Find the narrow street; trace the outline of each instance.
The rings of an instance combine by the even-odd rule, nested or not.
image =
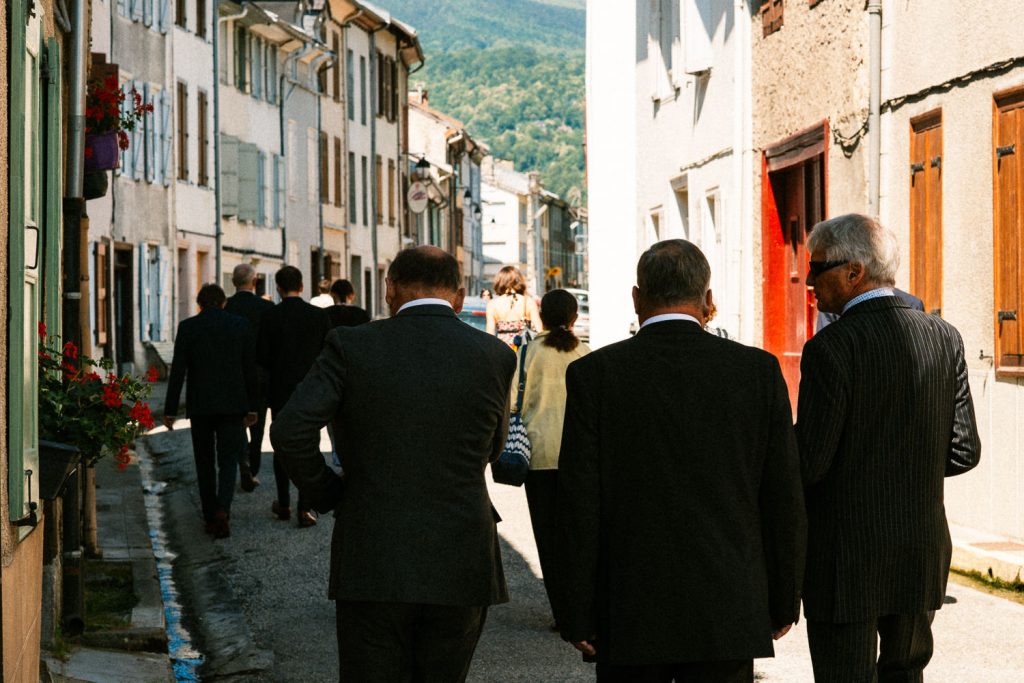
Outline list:
[[[262,485],[251,494],[237,492],[232,511],[232,537],[215,543],[201,533],[187,421],[181,421],[173,433],[157,431],[144,441],[155,462],[155,475],[177,494],[165,498],[166,504],[192,508],[169,511],[172,544],[177,539],[176,576],[207,664],[206,676],[238,681],[315,682],[335,680],[336,658],[333,605],[326,597],[329,545],[333,521],[328,515],[314,528],[297,530],[294,520],[284,523],[271,516],[270,505],[275,496],[268,442],[259,477]],[[542,583],[523,489],[491,485],[491,497],[503,520],[499,525],[505,569],[512,601],[491,610],[468,680],[479,682],[532,681],[592,681],[593,667],[583,663],[576,652],[549,629],[551,620]],[[1024,631],[1024,606],[950,582],[946,604],[934,619],[935,655],[927,670],[929,683],[1018,683],[1024,663],[1021,635]],[[777,659],[757,661],[758,681],[785,682],[812,681],[805,631],[802,623],[776,645]],[[200,596],[187,588],[190,567],[216,575]],[[246,654],[232,612],[249,626],[254,650]],[[211,650],[203,644],[212,637],[216,644]]]

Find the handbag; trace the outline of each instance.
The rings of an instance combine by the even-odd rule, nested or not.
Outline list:
[[[502,452],[496,461],[491,464],[492,477],[495,483],[520,487],[525,481],[529,470],[531,458],[531,447],[526,428],[522,420],[522,406],[526,382],[525,359],[529,338],[524,334],[522,338],[516,338],[516,344],[523,343],[519,348],[519,378],[515,410],[510,417],[508,435]]]

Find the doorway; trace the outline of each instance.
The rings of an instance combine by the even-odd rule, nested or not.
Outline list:
[[[762,178],[762,211],[764,348],[775,355],[780,363],[795,415],[803,345],[813,335],[816,318],[815,298],[811,289],[806,286],[809,255],[806,248],[806,239],[813,226],[826,217],[826,124],[795,136],[765,151]]]
[[[132,372],[134,356],[133,339],[134,320],[132,250],[131,245],[119,246],[115,246],[114,273],[113,278],[115,359],[119,373]]]

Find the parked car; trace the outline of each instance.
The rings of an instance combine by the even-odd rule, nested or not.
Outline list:
[[[566,291],[572,294],[577,298],[579,306],[577,321],[574,326],[574,330],[577,336],[584,341],[589,342],[590,334],[589,301],[589,292],[586,290],[570,288],[566,288]]]
[[[458,316],[462,321],[482,331],[486,331],[486,313],[487,301],[480,297],[468,296],[465,297],[462,310]]]

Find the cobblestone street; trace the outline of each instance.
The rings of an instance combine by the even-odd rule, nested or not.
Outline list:
[[[252,494],[237,493],[232,512],[232,537],[214,544],[201,534],[187,421],[172,433],[156,433],[146,441],[158,455],[157,476],[173,481],[182,494],[176,502],[191,501],[192,510],[175,512],[183,525],[176,537],[190,538],[190,546],[212,545],[230,592],[221,587],[215,590],[221,603],[215,615],[195,615],[206,630],[214,627],[223,614],[237,608],[250,627],[255,647],[273,656],[254,658],[269,667],[261,671],[229,666],[217,675],[236,670],[234,681],[334,681],[336,655],[333,604],[326,599],[328,552],[333,519],[324,516],[316,527],[298,530],[293,522],[279,522],[269,513],[274,491],[269,452],[260,471],[261,486]],[[470,681],[593,681],[593,667],[583,663],[577,653],[550,630],[551,618],[543,588],[523,489],[491,485],[491,497],[503,520],[499,525],[505,569],[512,602],[491,609],[471,670]],[[934,621],[935,655],[927,671],[929,683],[1017,683],[1024,668],[1024,606],[951,582],[946,604]],[[777,645],[777,659],[757,661],[758,680],[785,682],[812,681],[805,631],[802,623]],[[205,653],[215,670],[238,652]],[[174,548],[186,556],[191,550]]]

